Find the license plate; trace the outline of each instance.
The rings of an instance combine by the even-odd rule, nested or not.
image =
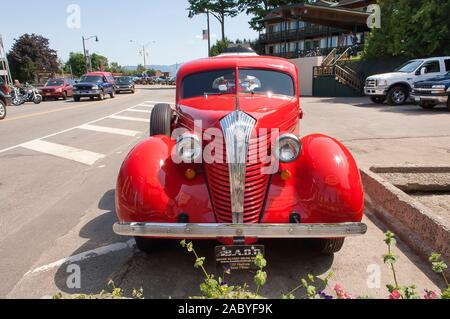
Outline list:
[[[51,96],[51,93],[47,93],[44,95],[48,96]]]
[[[262,254],[264,257],[265,249],[263,245],[237,245],[233,246],[216,246],[215,251],[216,264],[218,269],[231,270],[253,270],[257,269],[255,263],[255,259],[258,254]]]

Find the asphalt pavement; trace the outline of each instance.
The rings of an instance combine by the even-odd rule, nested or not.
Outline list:
[[[141,87],[135,95],[125,94],[103,101],[54,101],[9,108],[7,119],[0,122],[0,257],[0,297],[15,298],[41,298],[50,296],[60,291],[64,293],[98,293],[107,287],[107,282],[111,279],[129,295],[133,288],[143,287],[146,298],[180,298],[198,294],[202,274],[193,267],[194,261],[175,241],[163,251],[149,257],[135,250],[133,239],[116,236],[111,230],[115,219],[114,196],[117,173],[125,156],[134,145],[148,136],[149,125],[148,120],[153,105],[158,102],[174,102],[174,90],[166,87]],[[310,251],[303,241],[265,240],[268,263],[268,284],[262,292],[269,297],[278,297],[297,285],[300,278],[309,274],[324,275],[331,271],[335,274],[331,283],[339,282],[356,295],[387,297],[385,283],[392,282],[390,270],[382,263],[382,255],[387,251],[383,241],[384,225],[368,212],[365,221],[370,228],[366,236],[348,239],[342,252],[333,257],[320,255]],[[394,113],[394,118],[407,127],[405,131],[388,120],[393,113],[383,112],[376,106],[370,108],[366,99],[336,100],[305,98],[302,103],[307,115],[302,122],[304,133],[323,132],[343,139],[363,165],[371,165],[369,154],[376,140],[386,141],[398,137],[402,142],[416,119],[407,113]],[[432,274],[426,261],[421,259],[400,241],[397,249],[399,280],[402,284],[416,284],[421,289],[435,289],[441,280]],[[207,266],[213,271],[213,248],[217,244],[214,240],[196,243],[200,254],[208,258]],[[435,120],[434,128],[442,124],[446,115],[437,112],[419,116],[425,122],[427,116]],[[242,273],[231,276],[230,282],[243,280],[252,285],[252,273]],[[71,276],[79,266],[81,285],[74,288]],[[427,132],[422,126],[417,134],[434,136],[430,125]],[[380,144],[376,144],[372,151],[380,152]],[[450,138],[447,129],[444,138]]]

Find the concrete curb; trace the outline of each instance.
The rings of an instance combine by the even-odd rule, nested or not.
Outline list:
[[[450,230],[444,223],[444,221],[433,215],[430,209],[414,199],[376,174],[369,170],[361,169],[361,174],[365,190],[365,200],[367,209],[373,213],[379,218],[400,238],[405,242],[417,253],[423,258],[428,259],[432,252],[437,252],[441,254],[444,261],[449,265],[450,257]],[[386,172],[388,168],[378,169],[374,171],[381,172]]]

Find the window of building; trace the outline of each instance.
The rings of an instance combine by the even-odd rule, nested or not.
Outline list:
[[[305,42],[303,41],[299,41],[298,44],[298,50],[303,51],[305,48]]]
[[[328,38],[322,38],[320,41],[320,48],[323,49],[328,47]]]
[[[290,42],[289,45],[289,52],[296,52],[297,50],[297,43],[295,42]]]
[[[300,29],[304,29],[305,27],[305,22],[301,21],[299,21],[298,28]]]
[[[333,36],[331,40],[331,47],[335,48],[338,47],[338,38],[340,37],[336,36]]]

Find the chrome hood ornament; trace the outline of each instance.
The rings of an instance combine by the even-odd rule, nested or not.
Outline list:
[[[230,189],[231,198],[232,218],[233,223],[238,224],[242,224],[244,221],[243,217],[244,213],[244,206],[245,184],[248,149],[250,138],[256,124],[256,120],[242,111],[236,110],[221,120],[220,122],[224,135],[226,151],[226,157],[229,169]]]

